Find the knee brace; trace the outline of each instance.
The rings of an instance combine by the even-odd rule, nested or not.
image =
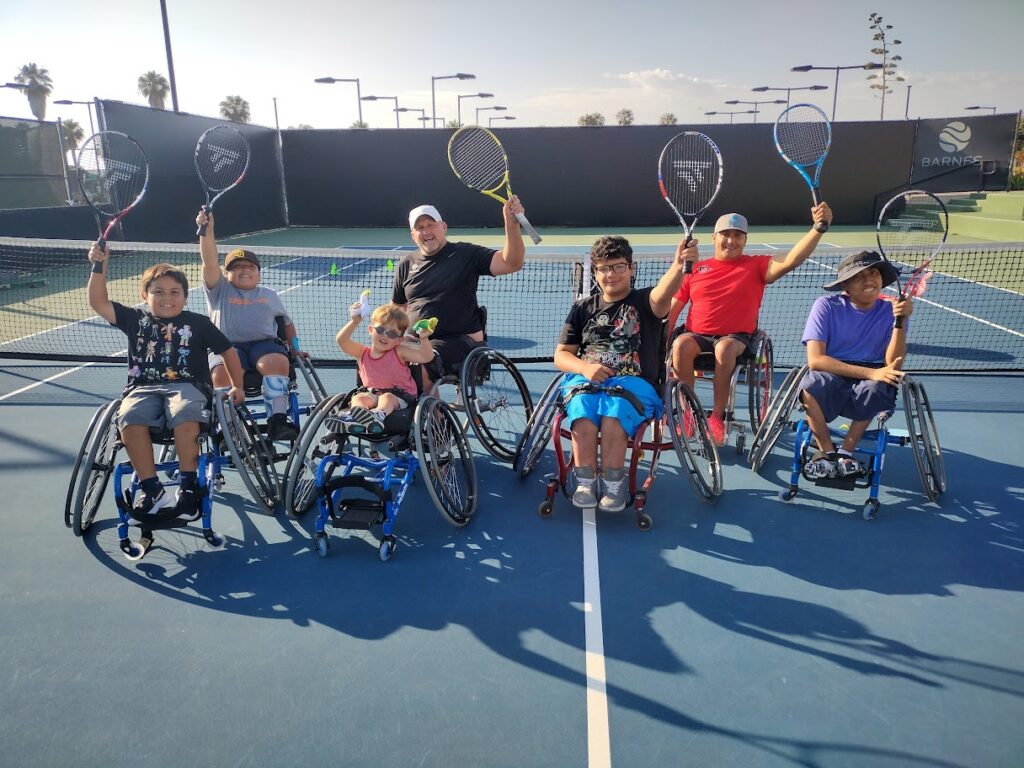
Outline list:
[[[288,407],[289,381],[288,376],[279,376],[269,375],[263,377],[262,394],[268,413],[273,414],[285,413]]]

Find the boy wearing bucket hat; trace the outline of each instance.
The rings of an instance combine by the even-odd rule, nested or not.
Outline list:
[[[901,366],[906,350],[906,338],[913,303],[909,297],[894,302],[882,297],[882,290],[897,280],[897,269],[876,252],[864,251],[844,257],[839,263],[835,280],[823,286],[825,291],[837,292],[814,301],[801,339],[807,349],[808,371],[800,385],[806,416],[819,450],[805,465],[805,474],[812,479],[865,474],[865,466],[851,455],[872,419],[878,414],[894,408],[898,384],[903,376]],[[827,425],[840,415],[852,420],[840,448],[836,450]],[[894,327],[896,317],[904,318],[901,328]]]

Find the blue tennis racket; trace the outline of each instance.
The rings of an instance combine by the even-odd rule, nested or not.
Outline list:
[[[820,177],[822,167],[831,146],[832,130],[829,120],[821,109],[811,104],[796,104],[781,112],[774,126],[774,140],[780,156],[797,171],[810,188],[814,205],[821,203],[820,191]],[[815,223],[815,230],[825,232],[829,228],[826,221]]]

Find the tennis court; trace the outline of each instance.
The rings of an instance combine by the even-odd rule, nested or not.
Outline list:
[[[118,548],[112,499],[83,545],[60,522],[71,464],[91,413],[121,390],[123,363],[6,360],[0,368],[0,434],[8,528],[0,547],[6,679],[1,735],[10,764],[29,765],[438,765],[1018,766],[1024,750],[1024,670],[1018,652],[1024,629],[1024,561],[1020,552],[1024,465],[1017,448],[1024,420],[1019,403],[1022,324],[1018,266],[988,246],[952,246],[915,315],[910,355],[920,366],[938,422],[950,485],[940,505],[925,502],[909,448],[893,448],[887,458],[879,519],[867,524],[859,516],[864,493],[805,488],[791,505],[775,498],[789,471],[784,449],[778,447],[759,477],[729,447],[722,451],[726,491],[714,506],[698,502],[671,453],[663,458],[647,505],[655,528],[640,533],[630,514],[585,516],[560,497],[550,520],[536,515],[553,455],[523,484],[471,439],[480,476],[481,510],[466,529],[444,523],[417,481],[402,507],[395,558],[381,564],[371,537],[336,538],[326,561],[311,551],[311,520],[261,514],[232,472],[214,510],[215,525],[228,545],[211,552],[196,528],[159,532],[158,545],[138,564],[126,561]],[[298,229],[234,240],[259,247],[266,282],[284,294],[306,348],[336,363],[331,340],[347,307],[365,286],[382,302],[407,234]],[[494,346],[523,361],[548,356],[573,294],[589,233],[543,233],[522,274],[480,282]],[[3,349],[73,348],[87,355],[116,355],[123,336],[90,316],[81,291],[84,253],[71,245],[54,253],[43,284],[5,289]],[[841,254],[866,241],[837,240],[765,296],[780,378],[809,306]],[[198,278],[196,247],[140,246],[112,262],[112,292],[134,297],[140,268],[158,258],[186,264]],[[642,284],[660,272],[672,232],[627,233],[638,245]],[[534,400],[555,373],[549,362],[521,363]],[[329,392],[352,387],[352,369],[322,367]],[[488,243],[492,231],[454,231],[452,238]],[[1001,375],[946,375],[949,369],[1005,368]],[[771,245],[786,248],[786,237],[773,232]]]

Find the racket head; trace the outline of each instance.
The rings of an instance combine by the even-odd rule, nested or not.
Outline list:
[[[775,123],[773,131],[774,140],[779,153],[784,160],[799,170],[817,165],[813,186],[817,185],[818,174],[831,146],[832,136],[831,124],[824,112],[813,104],[800,103],[789,107],[781,113]]]
[[[658,180],[661,194],[680,220],[688,236],[700,215],[710,206],[720,191],[724,173],[724,166],[720,150],[708,136],[700,132],[688,131],[675,135],[662,149],[658,163]],[[691,217],[692,222],[686,222],[686,216]]]
[[[218,125],[207,130],[202,134],[197,142],[194,155],[194,162],[197,175],[207,194],[220,193],[237,185],[243,180],[249,165],[251,153],[249,143],[237,129],[224,125]]]
[[[455,175],[468,187],[481,192],[491,193],[503,186],[508,187],[509,168],[507,156],[501,143],[491,131],[478,126],[465,126],[454,133],[448,142],[448,161]]]
[[[932,193],[922,190],[909,190],[897,194],[884,204],[876,223],[876,237],[880,252],[890,262],[898,261],[909,264],[922,264],[916,271],[919,275],[942,247],[948,235],[948,213],[942,201]]]
[[[96,212],[107,217],[114,217],[115,221],[132,209],[144,196],[149,180],[148,160],[141,146],[127,134],[114,131],[103,131],[95,134],[84,141],[76,153],[79,183],[85,199]]]

